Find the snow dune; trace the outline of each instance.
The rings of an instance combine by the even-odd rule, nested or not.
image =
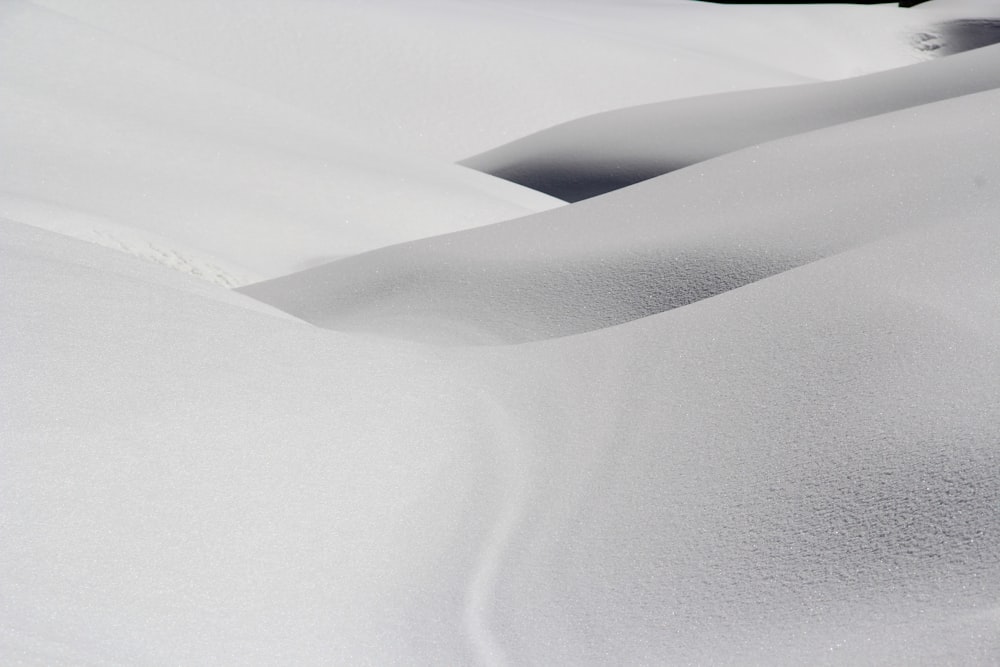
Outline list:
[[[547,448],[534,468],[531,508],[512,537],[493,615],[513,664],[537,662],[631,664],[989,663],[998,650],[996,537],[998,386],[997,226],[993,214],[899,235],[673,311],[603,331],[504,350],[531,368],[532,391],[521,397],[520,411],[533,416]]]
[[[9,0],[0,5],[0,599],[0,663],[37,665],[668,664],[992,664],[1000,653],[1000,478],[1000,225],[1000,91],[987,85],[995,48],[916,65],[923,55],[901,36],[938,20],[982,17],[967,0],[936,0],[918,11],[884,7],[724,7],[683,2],[448,0],[366,2]],[[448,162],[572,118],[661,100],[770,86],[793,101],[801,84],[909,65],[884,81],[934,81],[919,96],[900,82],[879,89],[898,106],[734,150],[624,189],[571,204]]]
[[[137,43],[180,64],[241,85],[318,116],[368,146],[409,151],[441,159],[457,160],[575,117],[650,102],[734,90],[838,78],[910,64],[923,58],[908,43],[909,32],[926,26],[918,15],[891,7],[793,7],[781,13],[758,8],[727,8],[684,0],[662,0],[652,3],[492,0],[471,3],[464,0],[338,0],[334,2],[296,2],[292,12],[284,0],[179,0],[167,3],[143,3],[141,11],[119,0],[35,0],[34,4],[71,16],[111,37]]]
[[[465,582],[503,489],[484,494],[471,487],[491,466],[490,422],[477,423],[483,401],[466,392],[468,370],[436,353],[340,336],[262,312],[248,298],[118,253],[21,225],[5,225],[0,239],[4,366],[3,407],[0,501],[4,539],[0,545],[0,654],[38,664],[344,663],[401,659],[451,662],[463,656],[461,601]]]
[[[0,74],[5,120],[0,136],[0,151],[19,168],[0,171],[0,214],[158,260],[230,286],[277,276],[338,257],[404,241],[493,222],[562,204],[546,196],[455,165],[365,146],[321,118],[212,75],[203,68],[190,67],[62,15],[24,2],[7,2],[0,9],[6,38],[0,44],[0,56],[8,65]],[[65,52],[82,54],[67,60]]]
[[[439,342],[519,342],[566,335],[613,325],[693,302],[892,233],[993,210],[1000,206],[1000,171],[997,166],[1000,93],[991,91],[905,110],[757,146],[585,202],[514,221],[384,249],[244,288],[246,293],[321,326]]]
[[[187,293],[168,272],[119,255],[142,279],[93,267],[114,254],[39,231],[3,230],[5,371],[19,383],[4,390],[2,593],[4,600],[2,651],[44,663],[327,663],[332,662],[632,664],[647,662],[981,662],[998,651],[996,550],[998,388],[997,227],[991,217],[954,219],[865,246],[683,308],[594,333],[514,347],[440,348],[343,335]]]
[[[745,91],[657,103],[612,111],[567,122],[464,160],[463,164],[569,201],[579,201],[748,146],[867,117],[1000,87],[1000,45],[942,59],[844,80],[760,90]]]
[[[384,246],[473,227],[552,208],[561,202],[520,186],[442,161],[461,157],[571,117],[643,102],[846,75],[860,68],[886,69],[919,59],[900,37],[908,15],[881,9],[865,12],[798,9],[780,17],[771,36],[745,30],[746,19],[713,6],[671,1],[659,8],[483,3],[437,0],[428,3],[378,2],[297,3],[294,12],[278,1],[141,3],[8,0],[0,9],[0,56],[7,65],[0,74],[5,113],[0,149],[17,168],[0,171],[0,215],[117,249],[229,286],[264,280]],[[682,27],[711,20],[728,36],[725,49],[705,47],[719,41]],[[852,49],[868,54],[852,60]]]

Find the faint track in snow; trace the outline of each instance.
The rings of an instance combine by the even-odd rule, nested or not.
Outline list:
[[[107,218],[50,201],[40,200],[6,192],[0,192],[0,216],[12,221],[111,249],[230,289],[244,285],[259,279],[242,268],[208,254],[178,243],[174,240],[143,229],[128,226]]]
[[[195,258],[173,248],[160,246],[151,241],[134,239],[126,240],[103,229],[92,229],[92,242],[169,268],[229,288],[237,287],[247,282],[236,277],[213,263]]]
[[[509,664],[505,651],[492,626],[491,611],[500,570],[507,550],[516,531],[524,516],[531,485],[530,462],[524,448],[528,437],[516,426],[507,409],[493,397],[481,393],[479,397],[488,410],[488,422],[494,429],[495,436],[491,440],[496,452],[496,479],[502,495],[499,508],[491,529],[480,547],[476,565],[466,586],[463,615],[463,623],[471,650],[479,664],[500,666]]]

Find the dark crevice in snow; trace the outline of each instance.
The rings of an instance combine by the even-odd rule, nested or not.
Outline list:
[[[599,160],[564,162],[551,160],[521,162],[488,172],[493,175],[572,203],[591,198],[656,177],[683,167],[686,164],[620,163],[611,164]]]
[[[952,55],[1000,43],[1000,19],[960,19],[937,24],[922,32],[915,34],[912,39],[915,49],[938,56]]]

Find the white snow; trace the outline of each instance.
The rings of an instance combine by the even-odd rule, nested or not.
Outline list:
[[[142,256],[154,254],[130,237],[152,235],[166,252],[197,266],[209,264],[225,268],[224,286],[280,275],[331,259],[414,238],[461,229],[559,205],[556,199],[457,166],[364,146],[346,130],[281,101],[212,75],[208,68],[194,68],[44,8],[17,0],[0,5],[5,39],[0,42],[4,120],[0,149],[13,168],[0,171],[0,215],[90,239],[108,238],[111,246],[126,245]],[[67,216],[86,216],[71,230],[59,222]]]
[[[1000,449],[1000,90],[995,86],[996,46],[928,62],[909,37],[944,20],[990,16],[992,2],[937,0],[911,11],[887,6],[727,7],[676,0],[427,0],[416,2],[10,0],[0,5],[0,573],[0,663],[33,665],[304,664],[992,664],[1000,653]],[[605,156],[622,133],[654,158],[675,147],[635,107],[659,102],[698,163],[574,205],[452,163],[558,124],[606,111],[615,131],[586,137]],[[736,95],[790,106],[768,137],[717,102]],[[717,145],[698,113],[730,125]],[[834,94],[837,114],[812,101]]]
[[[469,231],[394,246],[245,288],[246,292],[320,326],[440,342],[519,342],[588,331],[678,307],[900,231],[995,212],[1000,208],[1000,131],[1000,91],[990,90],[765,143],[569,207]],[[995,61],[1000,52],[990,47],[981,54]]]
[[[845,77],[918,62],[923,57],[909,48],[908,31],[924,23],[894,7],[796,7],[780,12],[757,7],[729,8],[683,0],[645,2],[489,0],[378,0],[296,1],[292,10],[281,0],[143,2],[141,12],[124,0],[38,0],[34,3],[103,32],[107,41],[123,41],[163,56],[180,65],[226,79],[316,115],[369,146],[413,149],[424,155],[457,160],[568,119],[625,106],[724,91]]]
[[[565,123],[465,160],[464,164],[572,201],[599,194],[742,148],[804,132],[989,89],[1000,86],[1000,46],[992,46],[947,58],[846,80],[707,96],[621,109]]]

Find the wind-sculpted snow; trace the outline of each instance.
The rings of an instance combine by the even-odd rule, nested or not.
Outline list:
[[[319,326],[441,342],[516,342],[577,333],[616,324],[691,303],[894,232],[1000,207],[997,124],[1000,92],[991,91],[868,119],[755,147],[592,200],[523,219],[384,249],[245,288],[245,292]]]
[[[394,243],[494,222],[560,205],[560,201],[462,167],[362,145],[318,117],[194,67],[189,67],[55,12],[17,1],[0,5],[4,39],[0,41],[0,82],[4,119],[0,129],[0,151],[16,169],[0,169],[0,214],[87,240],[156,236],[160,254],[143,248],[141,243],[124,244],[144,257],[191,257],[189,264],[220,266],[221,271],[200,271],[200,275],[225,275],[219,282],[228,286],[278,276],[329,260]],[[52,40],[82,56],[73,59],[51,45]]]
[[[910,64],[920,58],[903,38],[907,30],[922,24],[914,14],[889,7],[792,7],[781,13],[754,8],[722,8],[688,0],[661,0],[649,3],[428,0],[338,0],[334,2],[295,2],[294,12],[285,0],[180,0],[142,3],[142,10],[115,0],[34,0],[37,4],[78,19],[112,37],[122,38],[183,64],[304,110],[347,132],[364,146],[416,152],[422,156],[457,160],[575,117],[638,104],[718,92],[838,78]]]
[[[997,463],[998,388],[998,234],[994,214],[980,219],[955,220],[876,243],[677,310],[606,331],[507,350],[506,355],[533,368],[534,389],[520,402],[554,450],[541,455],[531,513],[514,540],[495,605],[509,614],[501,636],[514,663],[561,663],[650,664],[974,663],[991,660],[1000,640],[996,627],[1000,485],[991,471]]]
[[[578,201],[645,180],[735,150],[787,136],[923,104],[1000,87],[1000,45],[967,54],[844,80],[762,90],[746,91],[657,103],[607,112],[564,123],[465,160],[463,164],[568,201]]]
[[[446,161],[571,118],[659,99],[865,74],[920,59],[906,35],[946,20],[992,15],[973,0],[936,0],[909,11],[893,7],[727,7],[677,0],[635,3],[566,0],[280,1],[8,0],[0,5],[0,628],[0,665],[976,665],[997,663],[1000,636],[1000,90],[985,89],[995,52],[988,49],[898,71],[866,91],[868,111],[908,89],[907,107],[747,147],[572,205]],[[224,286],[298,270],[236,291]]]
[[[46,663],[490,663],[526,664],[984,662],[1000,648],[995,618],[1000,587],[997,478],[1000,390],[998,227],[990,217],[957,216],[673,311],[595,333],[515,347],[437,348],[343,336],[167,287],[168,271],[119,255],[141,279],[97,269],[109,251],[5,229],[1,263],[5,370],[19,382],[4,387],[0,568],[2,652]]]

